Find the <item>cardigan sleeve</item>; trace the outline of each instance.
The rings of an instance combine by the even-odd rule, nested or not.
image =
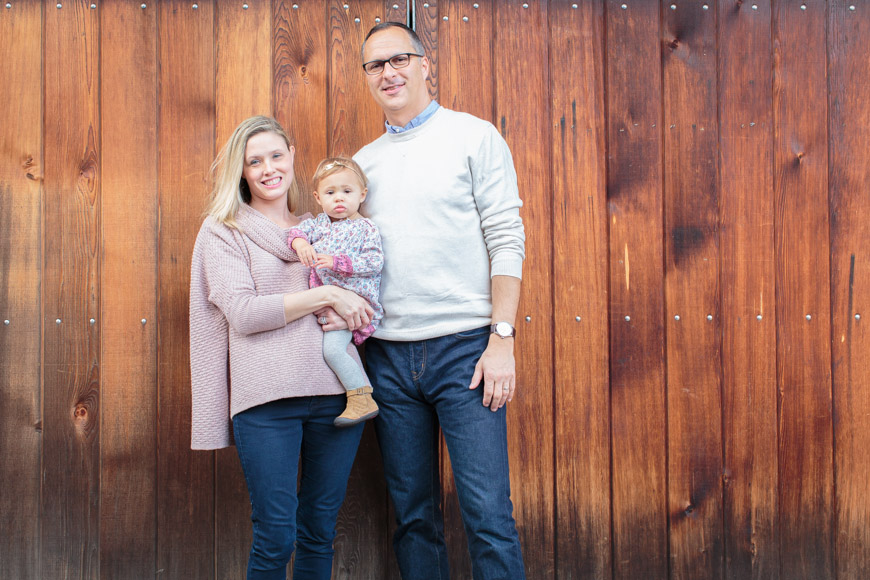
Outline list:
[[[209,450],[227,447],[233,444],[230,416],[228,357],[228,331],[226,318],[208,299],[208,289],[203,260],[205,225],[195,243],[192,261],[190,289],[190,358],[192,403],[191,448],[195,450]]]
[[[242,335],[247,335],[277,329],[286,325],[284,314],[284,294],[258,295],[250,267],[247,253],[241,241],[241,236],[237,231],[221,226],[215,226],[205,240],[203,252],[204,272],[208,288],[208,300],[221,311],[232,330]]]

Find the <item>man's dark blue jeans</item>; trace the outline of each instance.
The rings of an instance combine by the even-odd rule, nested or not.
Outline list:
[[[369,339],[366,343],[366,362],[380,412],[375,424],[383,458],[386,478],[395,509],[398,526],[394,538],[394,547],[404,580],[447,579],[449,575],[440,501],[438,434],[439,426],[443,432],[454,474],[462,516],[468,539],[475,580],[509,579],[518,580],[525,578],[521,549],[512,512],[510,493],[505,406],[496,412],[482,405],[483,385],[472,391],[469,386],[475,366],[486,347],[490,333],[488,327],[423,341],[404,342]]]
[[[364,425],[340,429],[333,425],[334,418],[342,413],[347,402],[344,395],[281,399],[243,411],[233,418],[234,436],[252,504],[253,540],[247,571],[247,579],[285,579],[287,564],[296,546],[293,580],[327,580],[331,577],[336,518],[345,495],[347,483]],[[297,466],[301,467],[301,479],[297,496]]]

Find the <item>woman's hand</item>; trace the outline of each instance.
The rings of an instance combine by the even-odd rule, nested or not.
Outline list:
[[[374,312],[369,302],[353,292],[337,287],[329,286],[333,290],[331,305],[334,310],[345,322],[349,331],[357,330],[365,327],[371,322]]]
[[[337,314],[333,308],[329,307],[325,307],[315,312],[314,313],[323,331],[343,330],[347,328],[347,322]]]

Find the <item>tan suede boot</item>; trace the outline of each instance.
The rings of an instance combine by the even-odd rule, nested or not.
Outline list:
[[[347,405],[345,411],[334,420],[335,427],[348,427],[377,416],[379,411],[378,407],[370,394],[374,391],[370,385],[356,389],[347,392]]]

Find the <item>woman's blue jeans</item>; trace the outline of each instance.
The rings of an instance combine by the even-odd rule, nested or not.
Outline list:
[[[380,412],[375,424],[384,462],[385,475],[395,509],[398,526],[393,541],[402,577],[406,580],[448,579],[448,564],[443,532],[438,447],[440,426],[447,444],[476,580],[522,580],[525,576],[521,549],[511,509],[505,407],[494,413],[482,404],[483,386],[471,391],[469,385],[476,364],[487,345],[490,333],[487,327],[471,331],[423,341],[401,342],[370,339],[366,342],[366,360]]]
[[[293,572],[294,580],[328,580],[331,576],[336,519],[345,495],[348,479],[363,429],[363,425],[339,429],[332,422],[345,408],[346,396],[337,395],[281,399],[243,411],[233,418],[233,430],[252,505],[253,539],[247,570],[247,579],[285,579],[287,564],[296,548]],[[297,493],[297,474],[301,468],[301,477]]]

